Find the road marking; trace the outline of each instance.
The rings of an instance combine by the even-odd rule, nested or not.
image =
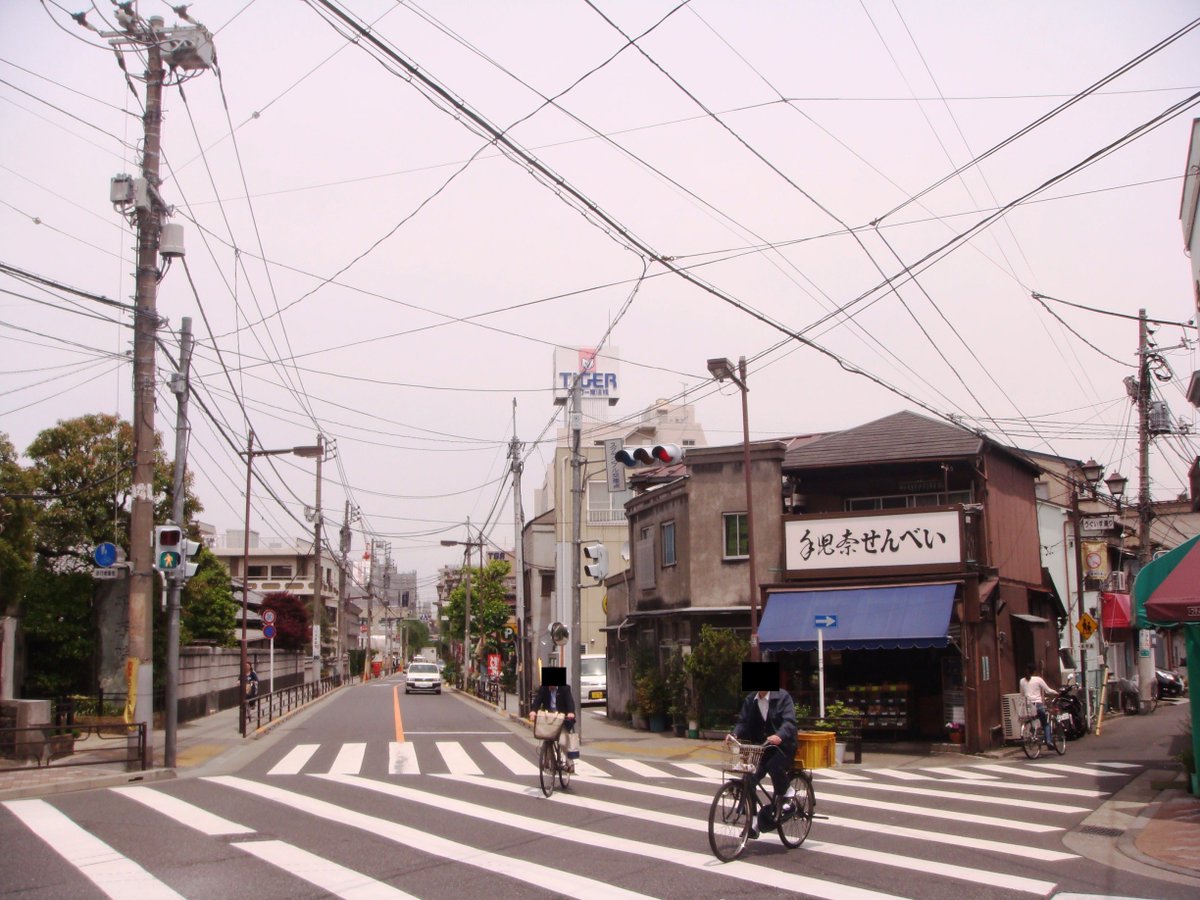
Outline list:
[[[696,763],[686,763],[672,762],[671,765],[701,777],[707,780],[715,780],[720,777],[721,770],[719,766],[712,766]]]
[[[157,879],[140,866],[72,821],[54,807],[42,800],[14,800],[3,804],[35,834],[109,897],[118,898],[182,898],[182,896]]]
[[[590,778],[607,778],[611,777],[610,773],[596,766],[581,758],[575,760],[575,774],[578,776],[584,776]]]
[[[939,774],[948,776],[955,779],[980,781],[981,782],[998,780],[996,776],[979,772],[974,772],[963,767],[923,767],[921,771]]]
[[[392,783],[379,782],[356,776],[316,775],[312,777],[355,786],[412,802],[424,803],[435,808],[482,820],[492,826],[524,831],[580,844],[590,848],[602,848],[753,883],[758,886],[832,900],[844,898],[878,898],[894,896],[797,874],[787,873],[760,865],[737,861],[718,865],[710,855],[560,824],[549,826],[545,820],[491,808],[481,808],[477,804]],[[1042,887],[1043,895],[1049,891]]]
[[[637,760],[617,758],[609,758],[608,762],[623,768],[636,775],[649,778],[660,778],[675,777]]]
[[[343,743],[329,771],[338,774],[356,774],[361,771],[366,747],[366,743]]]
[[[519,753],[506,743],[502,742],[483,742],[483,747],[493,754],[512,774],[521,776],[538,774],[539,770],[532,760],[528,759],[525,755]]]
[[[832,768],[821,768],[812,770],[813,777],[826,780],[846,782],[852,782],[865,781],[870,780],[865,776],[858,774],[847,772]]]
[[[1126,773],[1121,771],[1115,772],[1109,772],[1084,766],[1055,763],[1042,763],[1030,762],[1029,768],[1048,769],[1057,772],[1072,774],[1081,774],[1095,776],[1124,777]]]
[[[1035,771],[1031,767],[995,764],[973,764],[973,768],[999,773],[1011,776],[1018,774],[1020,778],[1037,779],[1055,779],[1065,777],[1057,773]]]
[[[277,867],[282,870],[345,900],[372,900],[376,898],[395,898],[399,900],[417,900],[414,896],[356,871],[320,857],[285,842],[273,840],[234,842],[233,846]]]
[[[269,771],[267,775],[287,775],[298,774],[319,748],[320,744],[299,744],[290,751]]]
[[[1090,763],[1089,765],[1115,768],[1120,769],[1139,769],[1143,767],[1140,765],[1121,762],[1114,762],[1099,761]]]
[[[210,836],[216,836],[255,833],[255,829],[247,827],[209,812],[195,805],[156,790],[141,786],[112,787],[112,791],[136,801],[186,826]]]
[[[547,866],[501,855],[447,839],[420,829],[414,828],[263,783],[232,776],[213,776],[205,780],[292,808],[323,819],[363,830],[375,838],[389,840],[406,848],[481,869],[486,872],[511,878],[522,884],[547,885],[553,892],[586,900],[597,897],[615,897],[636,898],[645,896],[618,888],[610,884],[575,874],[557,866]],[[335,780],[348,779],[353,776],[320,775],[315,777]],[[540,834],[547,832],[546,823],[540,822]],[[437,800],[443,804],[448,801],[443,797]]]
[[[1077,854],[987,839],[889,825],[885,827],[888,836],[1003,854],[1023,859],[1056,862],[1078,859]],[[589,811],[627,816],[641,820],[647,818],[645,809],[573,794],[555,792],[549,799],[554,802],[580,807]],[[441,774],[434,777],[468,783],[511,794],[539,797],[539,791],[491,778],[462,778],[451,775]],[[707,831],[707,820],[655,811],[654,821],[660,824],[692,830]],[[837,816],[824,819],[820,827],[836,827],[876,834],[881,832],[880,823]]]
[[[400,708],[399,693],[399,686],[393,687],[393,703],[395,734],[395,740],[402,743],[405,739]]]
[[[389,762],[388,773],[392,775],[416,775],[421,774],[416,756],[416,749],[414,745],[408,742],[403,743],[391,742],[389,746]],[[344,773],[331,769],[329,774],[358,774],[360,769]]]
[[[890,777],[900,780],[915,781],[929,781],[934,779],[930,776],[903,769],[880,769],[876,770],[872,770],[874,774]]]
[[[442,741],[436,745],[449,771],[458,775],[483,775],[482,771],[477,764],[473,761],[459,742]]]
[[[932,798],[939,802],[949,799],[1047,812],[1074,814],[1091,812],[1090,808],[1049,803],[1021,798],[998,797],[986,794],[970,794],[900,785],[864,781],[855,783],[851,786],[857,789],[874,790]],[[996,787],[991,783],[987,783],[988,788]]]

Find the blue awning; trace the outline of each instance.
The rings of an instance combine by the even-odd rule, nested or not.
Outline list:
[[[823,629],[823,646],[833,649],[907,649],[944,647],[957,586],[956,582],[900,586],[771,593],[758,628],[761,649],[772,651],[812,650],[817,646],[818,621],[828,623]]]

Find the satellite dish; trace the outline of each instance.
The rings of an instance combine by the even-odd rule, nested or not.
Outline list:
[[[549,633],[552,640],[556,646],[563,646],[567,641],[569,636],[569,632],[566,626],[559,622],[554,622],[549,628]]]

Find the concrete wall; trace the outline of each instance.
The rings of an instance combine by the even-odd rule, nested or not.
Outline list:
[[[188,721],[237,705],[239,701],[240,648],[224,648],[189,646],[180,649],[179,688],[179,722]],[[278,651],[274,652],[274,689],[278,690],[315,680],[319,675],[310,658],[296,651]],[[271,654],[268,650],[250,649],[247,654],[260,678],[260,695],[270,690]]]

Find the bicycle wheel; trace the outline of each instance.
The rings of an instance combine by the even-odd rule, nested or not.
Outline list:
[[[571,772],[567,770],[568,759],[560,747],[556,742],[555,747],[555,753],[559,783],[563,789],[567,789],[571,779]]]
[[[1041,735],[1040,724],[1036,719],[1022,724],[1022,737],[1023,749],[1028,759],[1035,759],[1040,757],[1043,740]]]
[[[778,828],[780,839],[785,846],[791,848],[799,847],[807,837],[809,833],[815,809],[815,797],[811,777],[805,772],[801,770],[792,774],[790,785],[794,795],[789,798],[796,809],[789,815],[780,817]]]
[[[546,797],[550,797],[554,789],[555,767],[555,741],[543,741],[539,757],[539,774],[541,790]]]
[[[1051,738],[1055,752],[1059,755],[1065,754],[1067,741],[1064,729],[1061,723],[1051,714]]]
[[[752,825],[742,781],[732,781],[724,783],[714,797],[710,809],[708,823],[708,833],[710,846],[715,856],[723,862],[735,860],[744,851]]]

